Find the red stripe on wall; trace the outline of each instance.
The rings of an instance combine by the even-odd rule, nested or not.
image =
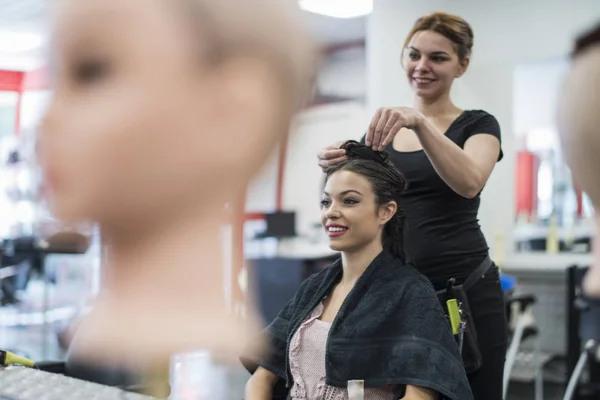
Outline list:
[[[17,71],[12,71],[0,70],[0,91],[6,91],[17,92],[21,91],[24,73]]]
[[[21,114],[22,110],[21,110],[23,91],[18,91],[17,105],[15,119],[15,135],[19,135],[21,127]]]
[[[287,156],[288,136],[286,135],[282,140],[280,144],[279,151],[279,157],[277,177],[276,196],[276,207],[277,211],[283,211],[283,201],[284,181],[284,177],[286,160]]]
[[[579,186],[573,178],[573,183],[576,199],[577,208],[576,209],[576,218],[580,219],[581,218],[583,217],[583,193]]]
[[[28,72],[24,74],[22,85],[22,91],[48,90],[50,88],[49,79],[49,72],[47,68],[42,68],[37,70]]]

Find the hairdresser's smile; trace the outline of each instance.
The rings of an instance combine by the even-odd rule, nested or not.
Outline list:
[[[413,81],[415,86],[419,88],[426,88],[436,83],[437,81],[436,79],[423,77],[413,76]]]

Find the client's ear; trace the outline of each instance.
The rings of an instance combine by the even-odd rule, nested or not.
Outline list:
[[[391,201],[386,204],[380,206],[379,211],[379,215],[380,223],[381,225],[385,225],[389,220],[393,218],[397,211],[398,207],[397,208],[397,204],[395,201]]]
[[[219,128],[213,139],[222,143],[222,160],[226,169],[233,171],[238,175],[242,173],[248,179],[257,172],[273,150],[276,143],[288,133],[291,113],[283,96],[284,90],[273,66],[266,60],[255,57],[235,57],[225,61],[218,67],[215,94],[215,110],[218,115],[212,117],[219,119],[213,124]]]

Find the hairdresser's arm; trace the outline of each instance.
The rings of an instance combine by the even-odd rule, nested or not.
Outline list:
[[[274,385],[278,381],[279,377],[266,369],[259,367],[254,373],[248,381],[245,388],[245,393],[244,400],[271,400]]]
[[[406,391],[404,396],[401,400],[439,400],[439,394],[433,390],[417,386],[407,385]]]
[[[489,178],[497,161],[500,150],[499,140],[494,136],[486,134],[477,134],[469,138],[462,149],[445,135],[438,131],[436,127],[422,115],[414,129],[426,154],[429,158],[438,174],[450,188],[460,195],[467,198],[473,198],[481,191]]]
[[[417,135],[422,146],[438,174],[450,188],[460,195],[467,198],[473,198],[481,191],[488,179],[497,161],[500,150],[500,143],[498,139],[490,134],[478,134],[487,132],[478,132],[469,138],[462,149],[434,126],[423,114],[412,108],[406,107],[396,107],[379,109],[369,127],[369,131],[366,138],[366,144],[382,151],[393,139],[400,129],[405,128],[413,130]]]

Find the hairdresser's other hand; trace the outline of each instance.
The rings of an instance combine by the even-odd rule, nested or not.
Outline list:
[[[413,108],[407,107],[394,107],[390,108],[380,108],[376,113],[372,120],[367,133],[365,141],[366,145],[371,147],[377,151],[383,151],[386,146],[390,144],[397,133],[403,128],[413,129],[419,125],[424,118],[423,114]]]
[[[324,172],[329,166],[334,165],[346,160],[345,150],[340,148],[344,142],[340,141],[326,147],[320,151],[317,155],[318,159],[318,163]]]

